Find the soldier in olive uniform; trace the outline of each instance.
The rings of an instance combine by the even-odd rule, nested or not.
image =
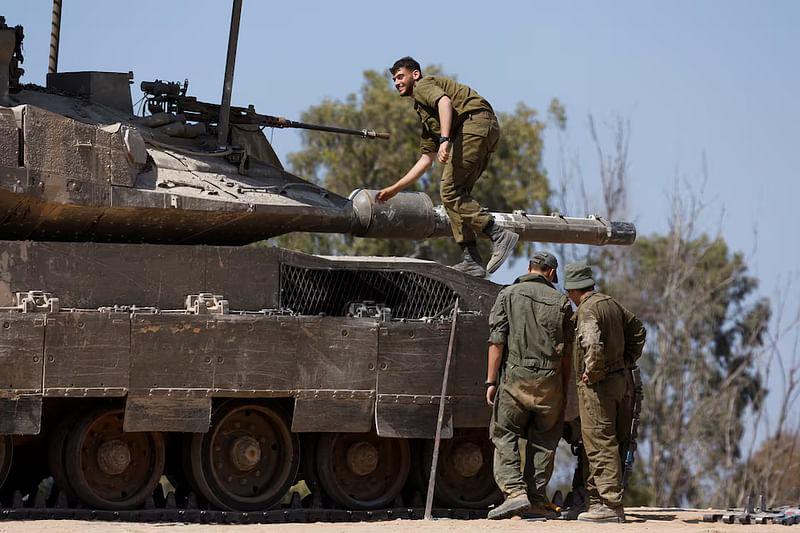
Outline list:
[[[441,180],[440,193],[443,204],[449,216],[455,241],[462,247],[463,260],[453,267],[467,274],[482,277],[495,271],[507,258],[518,239],[518,234],[495,225],[493,218],[471,195],[474,185],[486,168],[499,140],[500,132],[497,120],[490,104],[470,87],[439,76],[423,77],[419,63],[410,57],[403,57],[390,68],[395,86],[401,96],[413,98],[415,109],[422,124],[420,151],[422,155],[414,166],[394,184],[381,190],[376,197],[379,202],[385,202],[415,182],[427,172],[436,159],[445,166]],[[485,232],[492,242],[491,258],[485,267],[476,245],[476,232]]]
[[[557,516],[547,497],[545,490],[553,470],[555,450],[561,436],[566,380],[570,373],[569,365],[573,337],[572,308],[567,297],[555,289],[552,283],[557,282],[557,259],[547,252],[537,252],[530,261],[528,272],[500,292],[491,312],[487,380],[487,402],[494,407],[489,432],[495,446],[494,467],[495,480],[505,496],[505,502],[489,512],[489,518],[506,518],[529,511],[549,519]],[[521,464],[519,439],[527,439],[525,474],[520,471]]]
[[[602,522],[624,522],[622,475],[624,470],[619,446],[629,438],[631,419],[629,399],[631,395],[631,385],[626,376],[626,367],[631,367],[640,356],[644,347],[646,331],[638,318],[610,297],[594,290],[593,272],[584,260],[565,266],[564,286],[570,298],[577,307],[574,358],[582,436],[589,463],[589,474],[586,482],[589,510],[577,516],[579,520]]]

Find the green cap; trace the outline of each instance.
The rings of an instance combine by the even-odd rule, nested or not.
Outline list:
[[[591,287],[595,284],[591,267],[584,261],[579,261],[565,265],[564,272],[564,290],[579,289],[583,289]]]
[[[530,262],[534,264],[544,265],[543,266],[548,269],[552,269],[556,272],[553,280],[554,284],[558,282],[557,270],[558,266],[558,261],[554,255],[544,251],[539,251],[534,253],[531,257]]]

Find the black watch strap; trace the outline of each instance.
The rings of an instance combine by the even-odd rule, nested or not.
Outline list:
[[[487,388],[493,386],[497,386],[497,383],[492,381],[487,381],[486,380],[485,385]]]
[[[450,141],[450,137],[448,136],[440,136],[439,139],[439,143],[448,142]]]

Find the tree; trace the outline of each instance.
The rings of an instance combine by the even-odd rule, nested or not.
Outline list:
[[[769,505],[795,505],[800,499],[800,486],[797,482],[800,471],[800,415],[798,409],[800,394],[800,307],[787,316],[787,305],[797,306],[796,300],[791,293],[792,282],[791,277],[778,282],[779,289],[773,299],[775,312],[768,333],[768,339],[760,364],[762,382],[770,384],[768,394],[772,400],[761,409],[753,413],[753,430],[751,434],[748,458],[741,470],[741,479],[737,479],[737,485],[740,491],[738,499],[741,503],[750,495],[763,495]]]
[[[359,129],[368,128],[392,133],[389,143],[308,131],[302,133],[304,150],[288,156],[291,171],[344,196],[358,188],[379,189],[392,183],[410,168],[418,158],[420,125],[409,99],[398,97],[386,75],[370,70],[364,73],[364,81],[358,95],[350,93],[344,101],[326,100],[302,113],[302,121]],[[532,212],[549,212],[550,187],[542,162],[542,133],[549,122],[540,120],[537,111],[519,102],[513,114],[498,113],[502,134],[500,143],[489,167],[473,191],[482,203],[494,211],[510,211],[520,209]],[[430,242],[394,241],[355,238],[332,235],[293,234],[277,238],[281,246],[317,253],[413,256],[445,262],[454,260],[461,252],[451,239],[438,239]],[[443,167],[437,163],[411,190],[426,192],[436,205],[440,204],[438,185]],[[566,121],[564,107],[554,99],[549,109],[552,124],[563,128]],[[531,245],[516,247],[517,256],[528,254]],[[441,69],[428,66],[425,73],[438,74]],[[480,245],[488,247],[488,241]]]
[[[649,483],[647,490],[636,490],[637,502],[664,505],[729,505],[741,503],[741,472],[749,454],[741,446],[750,415],[763,409],[766,392],[761,367],[771,310],[768,299],[754,297],[759,282],[749,274],[744,254],[732,251],[721,237],[711,237],[697,226],[704,208],[702,189],[695,191],[688,183],[676,183],[666,233],[640,237],[632,248],[585,249],[582,253],[597,267],[601,289],[613,295],[646,322],[649,340],[640,362],[645,394],[640,432],[641,480]],[[588,120],[598,159],[603,212],[616,219],[625,217],[629,172],[628,153],[630,123],[618,117],[610,122],[611,149],[604,148],[592,117]],[[561,202],[574,201],[564,192],[585,190],[581,183],[562,189]],[[579,251],[573,248],[564,251],[575,257]]]

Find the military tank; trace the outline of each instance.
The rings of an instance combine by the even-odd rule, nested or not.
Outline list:
[[[499,500],[491,469],[492,448],[486,430],[490,415],[484,399],[486,317],[500,287],[432,262],[403,258],[315,256],[273,247],[243,245],[293,231],[340,233],[358,237],[427,239],[450,235],[447,214],[422,193],[401,193],[384,205],[375,202],[375,191],[359,189],[346,198],[285,171],[259,127],[316,127],[229,106],[240,0],[234,2],[224,96],[219,106],[187,97],[187,84],[153,81],[140,84],[148,99],[144,116],[134,116],[130,91],[131,73],[57,72],[52,64],[45,88],[20,86],[23,30],[0,23],[0,393],[0,503],[41,494],[41,480],[52,480],[46,505],[121,510],[143,507],[169,483],[184,502],[197,500],[206,508],[248,512],[278,507],[299,479],[311,489],[311,507],[373,509],[411,505],[428,473],[436,429],[443,437],[436,486],[437,503],[445,507],[482,509]],[[496,223],[519,233],[523,240],[596,244],[632,244],[636,234],[632,223],[518,213],[494,213]],[[441,390],[450,341],[454,346],[445,395]],[[324,128],[379,139],[384,133]]]

